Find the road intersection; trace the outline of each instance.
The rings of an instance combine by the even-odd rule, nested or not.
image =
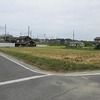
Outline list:
[[[3,54],[0,54],[0,100],[100,100],[100,75],[99,71],[94,73],[83,73],[75,74],[77,73],[69,74],[50,74],[41,72],[30,68],[14,60]]]

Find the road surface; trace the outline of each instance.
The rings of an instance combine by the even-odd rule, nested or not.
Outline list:
[[[95,73],[95,75],[88,74],[86,75],[72,75],[72,77],[70,73],[70,75],[61,75],[47,74],[33,70],[13,60],[3,56],[0,53],[0,100],[100,100],[100,75],[99,73]]]

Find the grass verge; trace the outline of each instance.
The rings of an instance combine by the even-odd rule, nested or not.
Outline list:
[[[19,59],[23,60],[28,63],[33,65],[43,70],[49,71],[64,72],[72,72],[79,71],[83,71],[92,70],[90,71],[96,70],[100,70],[100,67],[96,65],[90,64],[81,64],[71,63],[67,62],[69,63],[56,59],[52,59],[48,58],[39,57],[24,53],[17,52],[8,50],[2,50],[0,49],[1,52],[11,55]]]

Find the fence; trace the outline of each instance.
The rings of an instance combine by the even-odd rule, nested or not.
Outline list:
[[[15,47],[15,43],[0,43],[0,47]]]

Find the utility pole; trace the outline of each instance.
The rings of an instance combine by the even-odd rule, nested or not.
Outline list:
[[[46,38],[46,34],[44,32],[44,40]]]
[[[22,32],[20,32],[20,36],[22,36]]]
[[[32,30],[30,30],[30,36],[32,39]]]
[[[5,23],[5,25],[5,41],[6,39],[6,35],[7,27]]]
[[[73,31],[73,40],[74,42],[75,34],[74,29]]]
[[[30,36],[30,26],[28,26],[28,36]]]
[[[44,43],[46,39],[46,34],[44,32]]]

